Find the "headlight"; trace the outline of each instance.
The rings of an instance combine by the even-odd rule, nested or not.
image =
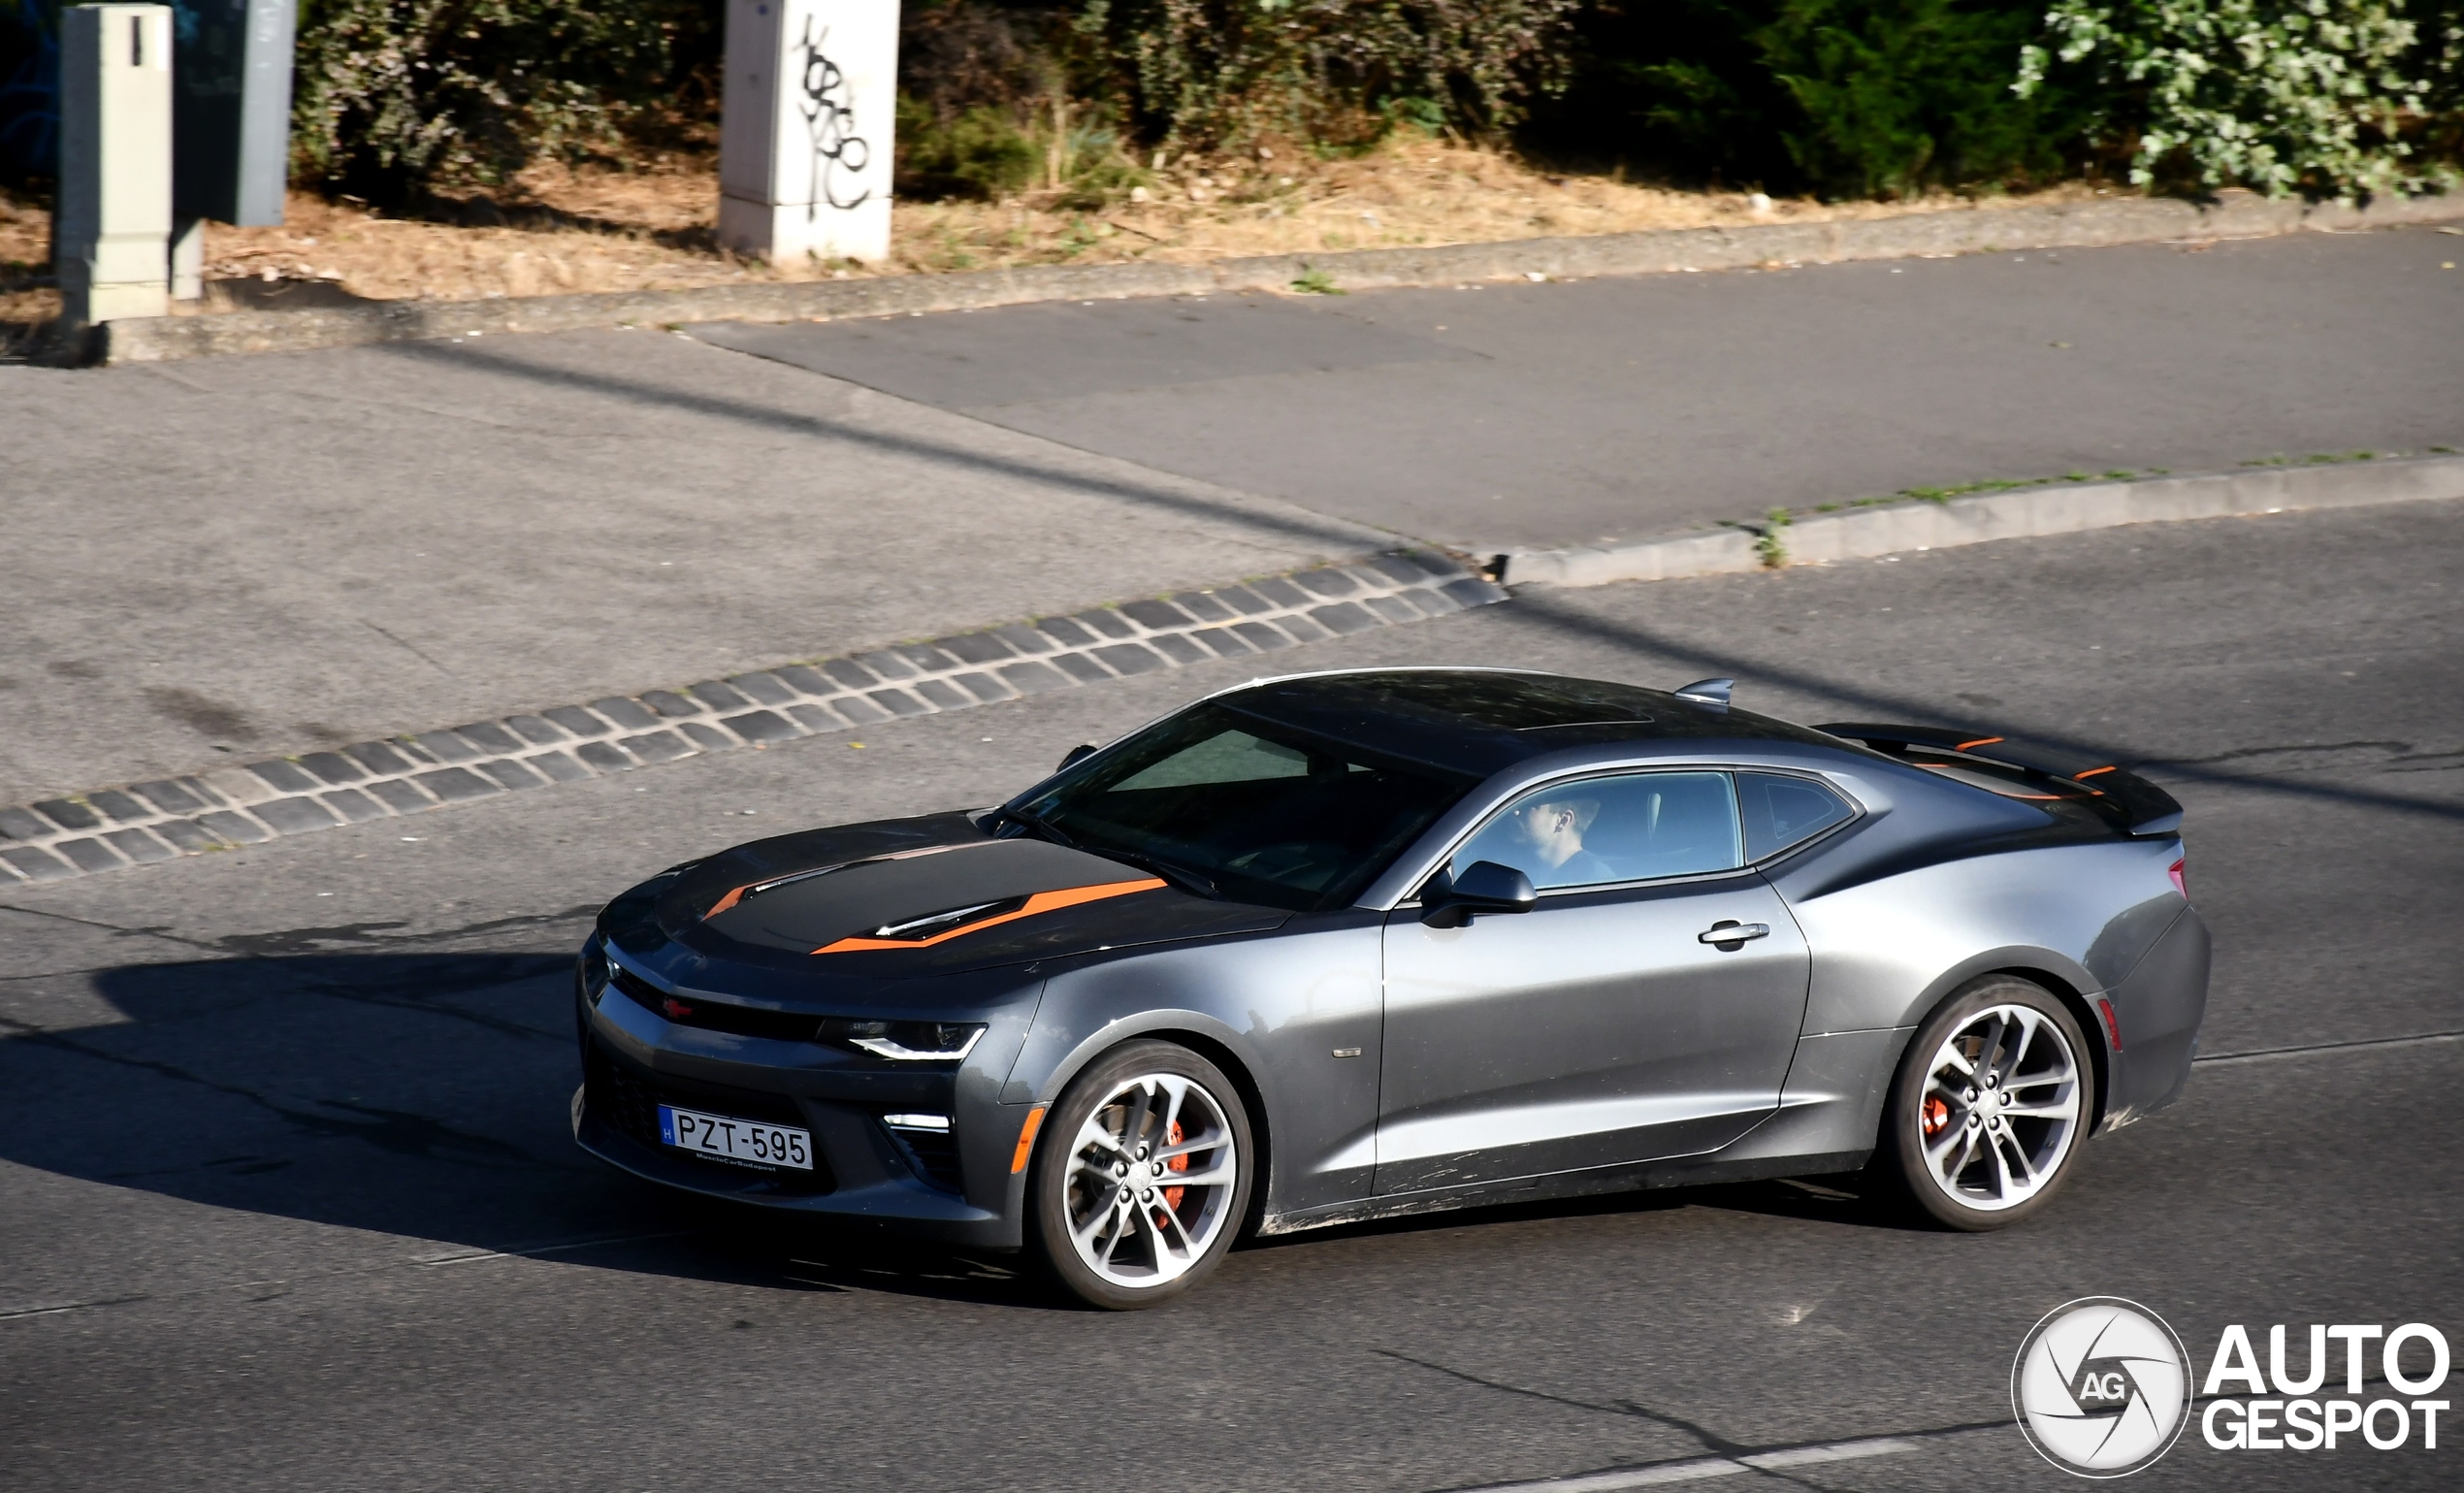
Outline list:
[[[965,1059],[987,1029],[985,1023],[872,1021],[829,1017],[822,1022],[819,1034],[822,1041],[852,1047],[881,1058],[901,1062],[956,1062]]]

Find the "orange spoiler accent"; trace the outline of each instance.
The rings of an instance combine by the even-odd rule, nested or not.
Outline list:
[[[1980,746],[2001,742],[2006,738],[1995,735],[1960,743],[1953,750],[1966,751]]]
[[[2116,766],[2110,764],[2090,769],[2074,774],[2074,780],[2083,780],[2097,775],[2117,770]]]
[[[1043,913],[1104,899],[1163,888],[1169,884],[1158,877],[1034,893],[1017,910],[982,918],[921,940],[883,939],[850,936],[812,951],[816,955],[867,951],[923,949],[972,932]]]
[[[1011,1174],[1016,1175],[1024,1171],[1031,1156],[1033,1144],[1046,1114],[1046,1107],[1040,1105],[1030,1110],[1023,1123],[1015,1149]]]

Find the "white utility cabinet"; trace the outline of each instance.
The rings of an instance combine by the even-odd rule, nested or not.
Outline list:
[[[776,262],[810,256],[878,262],[889,252],[899,8],[895,0],[728,0],[719,235],[730,248]]]
[[[62,14],[57,267],[66,318],[75,325],[165,314],[168,310],[172,216],[172,9],[162,5],[106,4],[71,7]]]

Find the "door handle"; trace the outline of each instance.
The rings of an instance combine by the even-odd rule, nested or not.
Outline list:
[[[1740,946],[1744,941],[1767,936],[1770,930],[1768,925],[1760,923],[1743,924],[1733,921],[1725,921],[1698,935],[1699,942],[1733,949]]]

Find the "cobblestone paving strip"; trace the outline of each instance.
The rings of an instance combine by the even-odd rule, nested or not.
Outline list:
[[[1400,551],[1281,576],[714,680],[197,773],[0,809],[0,886],[59,880],[472,801],[750,745],[759,746],[1211,661],[1271,654],[1301,644],[1442,615],[1505,600],[1507,593],[1436,553]]]

